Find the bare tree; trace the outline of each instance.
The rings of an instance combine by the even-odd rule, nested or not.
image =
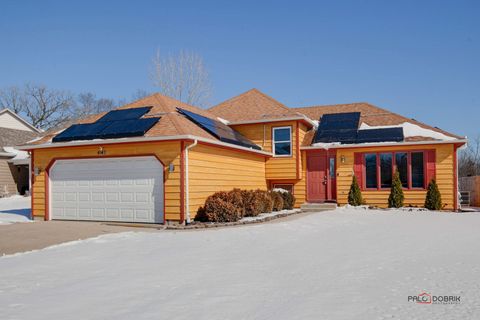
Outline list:
[[[7,108],[11,110],[16,113],[19,113],[23,111],[26,104],[26,98],[22,89],[16,86],[13,86],[0,90],[0,109]]]
[[[142,89],[137,89],[132,95],[132,100],[137,101],[135,100],[139,100],[148,96],[152,94],[147,91]]]
[[[65,123],[73,121],[91,114],[96,114],[112,110],[118,105],[122,105],[127,103],[126,99],[116,100],[105,98],[97,98],[96,94],[90,92],[82,93],[76,96],[66,91],[51,89],[43,85],[27,84],[21,87],[15,86],[0,89],[0,109],[8,108],[23,117],[33,125],[42,129],[48,129],[54,127],[60,127]],[[143,90],[137,90],[132,97],[135,99],[139,99],[150,94]]]
[[[40,128],[45,129],[55,126],[71,118],[71,109],[74,104],[74,100],[73,95],[67,92],[58,90],[50,89],[43,85],[36,85],[26,84],[24,91],[26,104],[23,110],[23,112],[33,125]]]
[[[114,109],[116,104],[113,99],[101,98],[97,98],[95,94],[90,92],[82,93],[78,95],[74,108],[72,108],[72,118],[81,118],[87,115],[91,114],[95,114],[107,111]]]
[[[193,52],[181,51],[176,55],[172,55],[162,56],[158,49],[152,63],[151,77],[154,85],[159,88],[161,93],[179,100],[186,103],[203,107],[207,107],[209,98],[212,91],[208,72],[201,56]]]
[[[473,176],[480,175],[480,135],[475,138],[470,140],[468,147],[460,152],[459,156],[458,165],[459,175],[460,177]]]

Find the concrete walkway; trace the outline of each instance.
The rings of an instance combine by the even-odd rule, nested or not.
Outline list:
[[[56,221],[36,221],[32,223],[17,223],[0,226],[0,255],[10,254],[40,249],[53,245],[76,240],[89,238],[109,233],[114,233],[131,231],[154,232],[158,231],[157,229],[137,227],[109,225],[99,222]]]

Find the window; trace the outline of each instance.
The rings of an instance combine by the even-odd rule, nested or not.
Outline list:
[[[363,185],[368,189],[389,189],[392,185],[392,180],[395,170],[398,170],[401,182],[403,187],[409,189],[425,189],[425,178],[426,174],[424,161],[425,157],[424,152],[414,151],[416,152],[399,152],[377,153],[367,153],[363,154],[364,168],[365,171]]]
[[[381,154],[380,155],[380,172],[381,188],[390,188],[392,184],[392,170],[393,166],[392,161],[392,154],[390,153],[383,153]]]
[[[273,188],[275,189],[277,188],[286,190],[292,194],[293,196],[294,188],[293,184],[275,184],[277,183],[273,184]]]
[[[412,183],[412,187],[415,188],[424,188],[424,156],[423,152],[415,152],[411,154],[411,161]]]
[[[404,188],[408,188],[408,154],[405,152],[400,152],[395,154],[395,161],[396,167],[399,173],[401,182]]]
[[[331,179],[335,179],[335,158],[330,158],[329,161],[329,171],[330,177]]]
[[[377,155],[375,154],[365,154],[365,160],[366,182],[366,188],[377,188]]]
[[[275,156],[292,156],[291,135],[291,127],[278,127],[273,129],[273,152]]]

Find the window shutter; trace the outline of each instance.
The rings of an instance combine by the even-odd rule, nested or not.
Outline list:
[[[362,189],[363,187],[363,154],[361,153],[355,153],[354,156],[354,174],[357,178],[358,183]]]
[[[428,150],[425,152],[426,158],[426,183],[428,187],[428,185],[432,179],[435,179],[436,167],[436,156],[434,148],[433,150]]]

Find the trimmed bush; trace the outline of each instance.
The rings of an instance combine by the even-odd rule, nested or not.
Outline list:
[[[274,191],[270,192],[273,204],[273,211],[279,211],[283,210],[284,204],[283,198],[281,193],[279,192]]]
[[[262,205],[261,206],[261,213],[268,213],[273,211],[273,203],[271,195],[269,192],[263,190],[257,189],[255,192],[261,201]]]
[[[435,179],[432,179],[429,184],[427,192],[424,207],[430,210],[441,210],[442,208],[442,203],[440,191],[439,192],[438,186]]]
[[[201,207],[198,208],[197,213],[194,219],[196,221],[203,222],[207,222],[209,221],[206,212],[205,208],[201,206]]]
[[[353,206],[359,206],[363,204],[365,204],[364,203],[359,185],[356,176],[353,176],[352,182],[350,188],[348,196],[348,203]]]
[[[294,209],[293,208],[296,200],[295,198],[291,193],[287,191],[288,192],[282,192],[280,193],[283,199],[283,209],[288,210]]]
[[[237,221],[243,217],[245,210],[240,189],[235,189],[229,192],[217,192],[210,196],[206,199],[204,207],[200,207],[195,218],[196,221],[201,221],[205,222],[209,221],[214,222],[233,222]]]
[[[238,208],[231,203],[227,202],[220,198],[213,198],[206,201],[205,209],[207,221],[220,222],[234,222],[239,220],[238,213]]]
[[[227,193],[227,198],[224,200],[227,202],[232,203],[235,208],[239,219],[243,218],[245,213],[245,206],[241,190],[237,188],[236,188],[231,191]]]
[[[392,182],[392,184],[390,194],[388,200],[388,207],[391,208],[398,208],[403,207],[404,203],[404,195],[400,178],[400,174],[399,174],[398,170],[396,170],[393,177]]]
[[[204,206],[199,208],[195,217],[195,221],[206,222],[234,222],[239,220],[245,216],[257,216],[261,213],[269,213],[273,211],[279,211],[285,209],[292,209],[295,202],[295,197],[288,192],[282,192],[259,190],[246,190],[234,189],[228,192],[217,192],[207,198]]]
[[[242,190],[241,192],[245,209],[244,216],[258,216],[261,212],[262,214],[263,204],[263,196],[259,193],[255,191],[251,190]]]

